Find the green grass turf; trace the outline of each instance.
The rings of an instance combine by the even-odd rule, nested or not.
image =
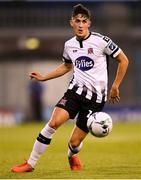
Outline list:
[[[141,179],[141,124],[124,123],[122,124],[115,124],[112,133],[108,136],[104,138],[96,138],[89,134],[85,140],[83,148],[80,154],[80,158],[84,165],[84,170],[79,172],[73,172],[69,169],[67,157],[67,144],[71,131],[73,127],[72,124],[66,124],[59,128],[54,137],[51,145],[39,161],[34,172],[30,173],[24,173],[16,174],[10,172],[10,168],[17,163],[21,163],[28,158],[32,148],[35,139],[38,134],[44,125],[45,124],[27,124],[9,128],[0,128],[0,178],[7,179],[7,178],[12,179],[64,179],[126,179]]]

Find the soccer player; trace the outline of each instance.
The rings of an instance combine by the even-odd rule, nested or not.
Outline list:
[[[14,166],[11,170],[16,173],[23,172],[29,172],[33,171],[37,162],[42,154],[43,154],[50,144],[53,136],[57,129],[57,128],[70,119],[74,119],[77,114],[76,124],[72,132],[68,145],[68,157],[69,163],[71,170],[79,170],[83,169],[82,165],[77,154],[81,150],[83,143],[84,138],[88,135],[87,123],[87,119],[92,113],[102,111],[102,110],[107,99],[107,85],[108,81],[107,68],[107,57],[110,56],[118,63],[117,72],[109,94],[109,101],[112,103],[119,102],[120,98],[119,93],[119,87],[123,79],[127,69],[128,65],[128,59],[122,50],[108,37],[95,32],[90,32],[89,28],[91,24],[91,16],[89,10],[81,4],[77,4],[79,5],[74,6],[70,22],[70,26],[73,28],[75,36],[66,42],[64,46],[63,59],[63,63],[54,70],[46,75],[42,75],[37,72],[31,72],[30,77],[40,81],[45,81],[59,77],[73,70],[73,77],[71,81],[67,90],[64,95],[56,105],[49,121],[41,131],[38,136],[34,144],[32,151],[28,160],[23,164],[18,165]]]

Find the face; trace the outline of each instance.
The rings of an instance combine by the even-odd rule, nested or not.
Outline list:
[[[89,34],[89,28],[91,23],[90,19],[89,19],[81,14],[78,14],[78,15],[74,17],[70,20],[70,24],[73,29],[76,36],[81,39],[85,39]]]

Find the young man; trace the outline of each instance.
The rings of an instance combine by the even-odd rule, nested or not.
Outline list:
[[[61,99],[57,104],[49,121],[46,125],[42,130],[36,140],[29,158],[28,161],[23,164],[12,167],[12,172],[28,172],[33,171],[38,160],[42,154],[43,154],[50,143],[54,133],[55,133],[56,129],[71,118],[72,119],[77,115],[77,120],[68,144],[68,157],[71,170],[81,170],[82,168],[81,162],[76,154],[81,150],[83,143],[84,138],[88,135],[87,120],[91,111],[92,113],[102,111],[102,110],[107,99],[107,57],[108,55],[114,58],[118,62],[118,66],[116,76],[109,93],[109,101],[113,103],[119,102],[120,98],[119,93],[119,87],[126,72],[128,64],[128,60],[126,56],[123,52],[110,38],[101,35],[97,33],[92,32],[88,31],[91,24],[90,17],[90,12],[83,5],[79,4],[74,7],[71,19],[70,24],[74,31],[75,37],[72,38],[65,43],[64,51],[63,56],[63,63],[59,66],[53,71],[44,76],[37,72],[30,73],[30,77],[35,79],[39,81],[45,81],[62,76],[73,69],[73,77],[71,81],[67,91]]]

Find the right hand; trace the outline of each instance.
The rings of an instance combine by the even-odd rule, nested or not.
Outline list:
[[[119,90],[117,86],[113,85],[110,91],[109,100],[110,103],[114,103],[117,102],[118,103],[120,101]]]
[[[32,80],[33,78],[39,81],[44,81],[45,79],[46,78],[39,73],[37,72],[33,72],[29,75]]]

